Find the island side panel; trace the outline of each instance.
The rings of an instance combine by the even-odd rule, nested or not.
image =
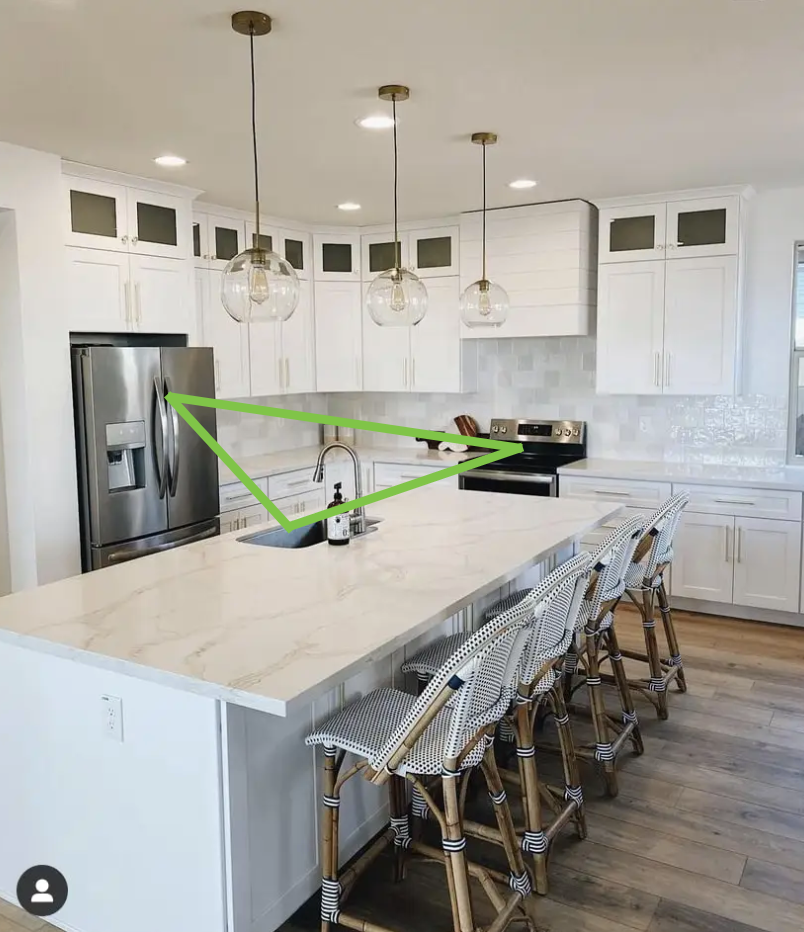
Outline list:
[[[216,701],[16,646],[0,643],[0,729],[3,765],[0,769],[0,896],[14,903],[19,874],[32,865],[47,863],[61,870],[69,884],[69,897],[63,909],[48,921],[76,932],[174,932],[182,928],[198,932],[226,932],[224,883],[219,713]],[[104,734],[103,694],[122,699],[122,743]]]

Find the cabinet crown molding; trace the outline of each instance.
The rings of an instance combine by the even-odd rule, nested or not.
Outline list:
[[[81,178],[107,183],[158,193],[173,195],[193,200],[203,193],[203,190],[161,181],[150,178],[122,173],[66,160],[62,160],[62,175]]]
[[[698,199],[731,196],[738,196],[746,200],[751,198],[757,193],[751,185],[734,185],[732,186],[711,187],[696,189],[690,189],[667,192],[660,192],[603,199],[592,199],[592,203],[599,208],[624,207],[646,204],[667,203]]]

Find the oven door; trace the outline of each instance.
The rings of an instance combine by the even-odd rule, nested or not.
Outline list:
[[[460,488],[468,490],[551,497],[557,497],[558,475],[498,470],[488,470],[480,468],[460,474],[459,479]]]

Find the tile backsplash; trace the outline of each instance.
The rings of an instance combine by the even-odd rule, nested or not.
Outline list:
[[[486,340],[480,342],[478,392],[462,394],[335,394],[328,396],[328,413],[428,429],[456,431],[451,418],[462,413],[473,415],[485,431],[492,416],[587,420],[589,427],[589,456],[714,464],[781,465],[786,457],[787,398],[771,396],[604,396],[595,394],[596,340],[592,337],[569,337],[548,339]],[[357,442],[376,446],[414,443],[409,439],[367,432]]]
[[[776,466],[786,462],[787,398],[772,396],[604,396],[595,394],[596,343],[594,337],[567,337],[550,339],[480,340],[478,391],[464,394],[365,393],[347,394],[312,394],[254,399],[252,403],[414,427],[457,432],[452,419],[459,414],[471,414],[485,431],[492,416],[585,420],[589,426],[589,456],[705,464]],[[319,425],[221,410],[218,423],[220,442],[233,456],[246,456],[318,444]],[[413,439],[370,432],[357,432],[359,445],[391,447],[416,445]]]

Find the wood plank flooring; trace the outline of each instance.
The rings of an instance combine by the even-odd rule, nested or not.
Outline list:
[[[658,722],[649,704],[637,699],[647,752],[639,759],[625,753],[621,760],[621,794],[615,801],[606,798],[594,769],[584,770],[589,826],[589,839],[579,843],[569,831],[556,842],[550,866],[551,895],[539,899],[540,932],[796,932],[804,931],[804,630],[679,613],[675,616],[690,688],[685,696],[672,691],[670,722]],[[391,884],[388,861],[380,859],[358,885],[350,905],[367,918],[405,932],[452,928],[442,870],[438,866],[412,860],[405,884]],[[0,932],[52,932],[52,927],[0,901]],[[622,645],[639,649],[642,634],[635,612],[621,610],[617,627]],[[313,932],[319,928],[316,899],[307,904],[280,932]],[[496,849],[470,841],[470,857],[500,865]],[[482,925],[491,920],[483,893],[477,893],[476,906]],[[539,756],[543,772],[557,775],[556,762],[548,755]]]

